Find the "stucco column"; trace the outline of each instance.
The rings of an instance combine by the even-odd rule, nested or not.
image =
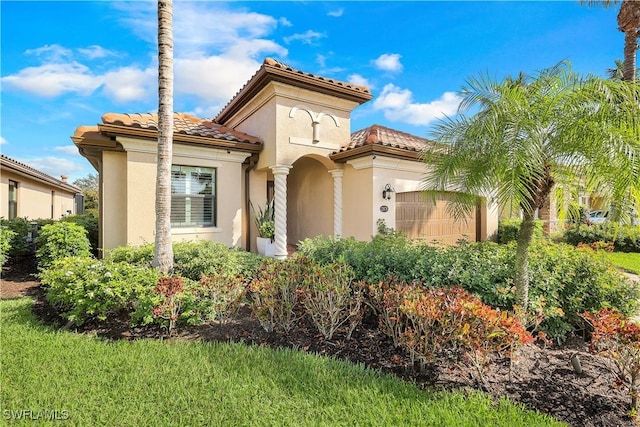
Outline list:
[[[275,191],[274,197],[275,213],[275,240],[274,257],[278,259],[286,259],[288,254],[287,249],[287,176],[292,166],[288,165],[277,165],[269,167],[273,171]]]
[[[337,239],[342,236],[342,227],[343,205],[343,180],[344,170],[340,169],[335,169],[329,171],[333,179],[334,189],[333,205],[334,211],[334,237]]]

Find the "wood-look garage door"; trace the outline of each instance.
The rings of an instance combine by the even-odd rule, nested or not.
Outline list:
[[[436,240],[442,244],[452,245],[461,239],[473,242],[477,240],[478,232],[478,214],[475,210],[471,216],[464,220],[455,221],[447,212],[448,193],[438,194],[435,205],[431,196],[426,197],[420,192],[396,193],[396,229],[406,234],[410,237],[430,241]]]

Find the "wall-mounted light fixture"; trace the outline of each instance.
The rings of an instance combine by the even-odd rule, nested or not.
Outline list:
[[[390,200],[391,198],[391,193],[395,192],[395,190],[389,185],[391,184],[386,184],[384,189],[382,193],[382,198],[386,200]]]

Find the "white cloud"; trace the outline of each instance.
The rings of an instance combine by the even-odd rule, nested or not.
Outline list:
[[[319,54],[317,55],[316,56],[316,61],[320,66],[322,68],[326,67],[326,62],[327,58],[325,55]]]
[[[325,35],[321,33],[311,30],[309,30],[304,33],[300,33],[284,38],[284,40],[287,44],[293,42],[291,41],[300,40],[304,44],[311,44],[321,38],[325,37]]]
[[[294,25],[285,17],[280,17],[278,21],[280,25],[284,26],[285,27],[290,27]]]
[[[157,87],[157,70],[154,68],[141,69],[133,67],[124,67],[108,72],[101,77],[103,84],[103,92],[110,98],[121,103],[149,98],[155,91]]]
[[[32,49],[26,49],[25,54],[48,58],[48,60],[53,61],[58,61],[64,58],[69,58],[73,56],[72,50],[63,47],[57,44],[47,45],[38,48]]]
[[[82,172],[86,167],[77,162],[64,158],[52,156],[47,156],[45,157],[39,157],[24,159],[16,159],[16,160],[51,176],[59,179],[61,175],[71,175],[75,173]]]
[[[90,95],[101,83],[101,79],[95,76],[88,67],[76,62],[68,63],[55,63],[47,64],[36,67],[29,67],[21,70],[16,74],[3,77],[1,79],[2,84],[15,89],[32,94],[44,97],[55,97],[64,93],[72,92],[84,95]]]
[[[348,76],[348,80],[349,82],[357,85],[366,86],[370,88],[372,87],[371,83],[364,77],[358,74],[352,74]]]
[[[117,52],[109,50],[97,45],[93,45],[86,48],[78,48],[78,52],[89,59],[97,59],[104,58],[110,56],[118,56]]]
[[[279,24],[285,25],[289,22],[269,16],[244,10],[229,10],[217,3],[206,2],[182,3],[174,9],[175,71],[175,91],[207,102],[201,108],[208,108],[212,105],[225,103],[240,89],[259,67],[263,57],[272,55],[284,60],[288,53],[286,48],[267,37]],[[150,43],[149,51],[145,54],[149,62],[140,64],[140,55],[136,57],[137,64],[121,62],[125,56],[96,45],[76,50],[71,50],[59,45],[47,45],[27,52],[36,55],[44,62],[39,66],[29,67],[0,79],[5,88],[25,92],[36,96],[52,98],[67,94],[87,96],[97,93],[119,103],[148,99],[155,94],[157,83],[157,60],[155,55],[156,23],[156,6],[151,2],[114,2],[112,6],[127,16],[119,20]],[[89,63],[82,62],[107,56],[119,57],[119,63],[106,69],[89,68]],[[301,40],[311,40],[323,36],[309,31]]]
[[[427,125],[436,119],[448,115],[453,115],[456,113],[461,100],[459,96],[454,92],[445,92],[440,98],[427,103],[417,103],[413,102],[413,95],[411,91],[407,89],[402,89],[392,84],[388,84],[384,86],[381,94],[377,97],[373,104],[373,109],[382,111],[387,119],[394,121],[408,123],[414,125]]]
[[[4,137],[0,136],[0,145],[8,144],[8,142]]]
[[[328,12],[327,15],[333,17],[339,17],[343,15],[344,11],[343,7],[338,9],[334,10]]]
[[[379,57],[373,61],[374,65],[379,69],[385,71],[393,72],[397,72],[402,71],[403,67],[400,61],[401,55],[397,54],[384,54]]]
[[[194,96],[206,101],[209,105],[216,103],[222,106],[244,85],[260,66],[258,62],[248,59],[243,60],[221,56],[213,56],[208,58],[195,60],[187,59],[176,61],[175,66],[175,87],[176,93]]]
[[[226,51],[240,40],[255,40],[268,35],[277,27],[278,22],[286,26],[286,21],[262,14],[248,11],[242,8],[231,10],[217,2],[180,2],[180,7],[174,7],[173,23],[175,50],[176,55],[189,57],[194,56],[208,56],[221,51]],[[137,2],[113,2],[113,7],[126,13],[125,17],[121,18],[120,22],[129,28],[155,48],[157,33],[156,3],[152,2]]]
[[[71,145],[62,146],[58,146],[54,147],[54,151],[61,153],[65,155],[74,156],[78,156],[80,155],[78,149],[75,145],[71,144]]]

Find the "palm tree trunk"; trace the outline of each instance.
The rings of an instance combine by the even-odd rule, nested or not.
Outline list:
[[[624,44],[624,67],[623,80],[632,81],[636,80],[636,61],[638,46],[638,39],[640,36],[640,2],[633,0],[623,0],[620,10],[617,17],[618,25],[619,30],[625,33]]]
[[[515,276],[516,298],[516,303],[525,313],[528,307],[529,273],[529,260],[528,253],[530,245],[532,241],[535,224],[535,219],[532,213],[525,213],[521,224],[517,241],[515,266],[516,268]]]
[[[637,48],[638,44],[637,39],[638,30],[636,28],[634,31],[625,31],[624,54],[624,65],[623,80],[628,81],[636,81],[636,64]]]
[[[173,128],[173,46],[172,13],[172,0],[158,0],[158,52],[159,68],[158,83],[159,97],[158,120],[158,148],[156,194],[156,222],[155,249],[153,265],[159,269],[162,274],[169,274],[173,268],[173,254],[171,240],[171,172]]]

